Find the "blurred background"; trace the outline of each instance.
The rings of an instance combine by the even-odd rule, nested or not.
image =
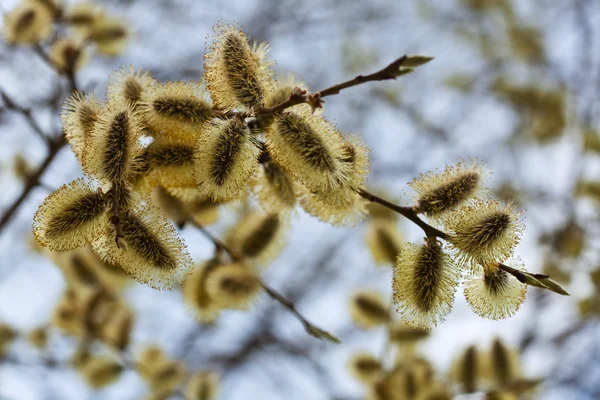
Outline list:
[[[358,132],[372,149],[368,187],[408,206],[407,183],[417,175],[463,159],[477,158],[486,162],[493,172],[490,185],[501,199],[513,198],[525,210],[526,231],[517,251],[529,271],[549,274],[572,294],[568,297],[529,287],[527,300],[513,318],[492,322],[474,315],[459,292],[449,318],[416,345],[416,352],[432,364],[438,380],[447,381],[452,365],[470,344],[485,350],[496,337],[520,355],[520,376],[542,383],[520,397],[542,399],[600,399],[600,277],[599,271],[600,137],[597,130],[600,120],[600,1],[503,0],[403,1],[279,0],[266,1],[96,0],[107,13],[123,20],[132,32],[122,53],[110,57],[90,49],[90,59],[76,74],[78,87],[103,97],[110,72],[128,64],[147,70],[159,81],[200,79],[207,38],[217,21],[238,22],[252,40],[269,42],[276,74],[296,73],[313,92],[363,73],[374,72],[405,53],[433,55],[436,59],[402,79],[363,85],[326,100],[325,115],[344,132]],[[348,361],[357,350],[379,354],[390,350],[385,329],[361,329],[354,324],[347,304],[357,290],[376,290],[391,299],[391,267],[376,266],[365,240],[368,221],[351,228],[334,228],[298,210],[283,252],[265,273],[264,280],[288,297],[308,320],[341,338],[342,344],[326,343],[306,334],[301,324],[280,305],[264,295],[248,312],[225,311],[214,325],[200,325],[183,305],[181,290],[158,291],[134,282],[121,294],[135,314],[130,347],[154,343],[191,371],[212,369],[220,375],[218,399],[362,399],[369,391],[348,372]],[[0,42],[0,213],[3,217],[28,185],[32,187],[0,232],[0,322],[16,333],[8,346],[0,345],[0,398],[13,400],[44,399],[148,399],[149,388],[136,372],[127,367],[113,384],[94,391],[70,364],[78,339],[52,325],[53,313],[67,285],[63,274],[49,255],[34,248],[31,230],[32,215],[49,192],[82,175],[79,165],[68,146],[55,151],[36,130],[55,136],[61,131],[58,115],[70,82],[47,63],[36,46],[10,46]],[[199,262],[212,256],[214,245],[191,227],[182,232],[192,257]],[[220,236],[236,219],[236,208],[223,208],[211,231]],[[400,219],[397,226],[407,241],[422,241],[422,231]],[[28,333],[42,326],[48,341],[41,351],[27,340]],[[35,185],[29,180],[52,152],[56,153]],[[12,11],[20,1],[2,0],[2,14]],[[454,390],[458,398],[484,398],[482,392],[466,395]]]

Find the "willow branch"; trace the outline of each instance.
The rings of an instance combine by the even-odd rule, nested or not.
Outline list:
[[[0,96],[2,99],[6,110],[12,111],[22,116],[37,136],[47,143],[50,137],[44,131],[33,117],[31,113],[31,109],[23,107],[18,104],[4,91],[0,88]]]

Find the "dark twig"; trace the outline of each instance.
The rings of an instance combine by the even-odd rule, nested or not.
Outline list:
[[[49,139],[48,134],[41,128],[37,122],[33,117],[30,109],[23,107],[18,104],[4,91],[0,88],[0,96],[4,104],[5,109],[10,110],[18,114],[22,115],[28,124],[36,134],[39,137],[45,142],[47,143]]]

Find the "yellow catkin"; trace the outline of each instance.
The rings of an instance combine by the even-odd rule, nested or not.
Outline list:
[[[481,378],[480,376],[482,368],[483,367],[480,353],[475,346],[470,346],[454,361],[451,373],[451,377],[454,382],[459,384],[463,392],[468,393],[475,392],[479,387]]]
[[[485,165],[475,160],[469,164],[459,161],[456,165],[448,166],[441,172],[432,172],[421,175],[409,184],[416,193],[415,199],[416,205],[415,210],[420,213],[424,213],[429,217],[435,219],[444,213],[455,209],[466,201],[471,198],[480,197],[486,194],[486,190],[481,185],[483,181],[489,174]]]
[[[167,188],[167,190],[170,194],[183,202],[187,212],[192,219],[197,223],[204,226],[217,222],[219,214],[219,205],[224,203],[214,201],[209,197],[203,196],[199,194],[196,188]]]
[[[107,99],[111,102],[127,102],[135,104],[141,101],[145,92],[151,89],[152,85],[156,84],[155,79],[151,77],[150,73],[133,67],[134,66],[128,66],[115,71],[109,76],[109,80],[107,86]]]
[[[86,141],[91,135],[95,125],[102,111],[102,105],[93,94],[84,94],[77,92],[65,101],[60,117],[63,128],[66,138],[70,145],[78,160],[82,163]]]
[[[210,271],[206,279],[206,290],[210,297],[219,305],[224,308],[244,310],[248,309],[251,303],[257,296],[261,288],[261,283],[255,271],[243,264],[230,264],[221,266]]]
[[[108,233],[92,244],[95,252],[103,259],[119,265],[136,280],[157,289],[167,289],[172,287],[174,283],[182,281],[191,266],[191,258],[188,253],[185,245],[174,228],[156,206],[149,204],[139,204],[131,211],[122,215],[120,223],[125,244],[118,248],[115,239],[115,230],[110,226],[105,227]]]
[[[8,350],[10,345],[17,336],[17,332],[11,327],[5,324],[0,324],[0,358],[4,356]]]
[[[65,12],[64,19],[68,26],[79,32],[88,32],[101,17],[102,13],[101,7],[97,4],[82,2],[77,2],[68,7]]]
[[[242,256],[259,264],[263,265],[271,261],[278,256],[284,246],[288,223],[286,219],[278,214],[269,214],[258,211],[254,211],[246,214],[230,229],[225,239],[227,244],[238,251]]]
[[[388,336],[391,343],[402,345],[414,343],[427,338],[431,332],[429,330],[422,328],[415,328],[405,324],[401,321],[395,321],[389,325],[388,330]]]
[[[156,83],[143,93],[140,104],[140,108],[150,129],[155,132],[153,136],[164,136],[193,141],[203,126],[213,115],[212,107],[207,93],[203,85],[198,83],[176,81],[178,82]]]
[[[386,303],[381,293],[371,290],[364,290],[356,293],[350,298],[349,307],[351,317],[355,324],[364,329],[371,329],[386,324],[389,319],[389,307]]]
[[[82,46],[81,41],[69,38],[64,38],[56,40],[52,46],[49,55],[50,59],[57,70],[64,73],[71,73],[80,70],[87,62],[89,58],[85,48]]]
[[[51,12],[44,6],[36,2],[23,2],[14,9],[5,14],[3,24],[3,35],[4,39],[7,43],[12,45],[33,44],[41,42],[50,36],[53,30],[53,17]]]
[[[298,113],[294,111],[275,115],[273,123],[269,125],[266,137],[266,144],[268,152],[279,165],[289,174],[301,182],[310,190],[314,192],[338,189],[350,180],[349,176],[351,165],[342,161],[345,154],[344,149],[345,143],[341,135],[333,125],[324,119],[308,112]]]
[[[105,218],[105,213],[107,202],[106,197],[101,193],[95,190],[81,178],[62,186],[47,197],[38,209],[34,216],[33,229],[34,234],[39,243],[52,250],[61,251],[69,250],[84,246],[87,242],[97,239],[102,233],[102,222]]]
[[[43,350],[46,348],[48,340],[48,328],[45,326],[40,326],[28,332],[27,337],[28,342],[32,345],[39,350]]]
[[[87,38],[96,44],[99,53],[108,56],[117,56],[123,52],[131,36],[131,33],[126,22],[120,19],[106,16],[101,14],[96,17],[94,22],[91,26],[87,35]]]
[[[107,321],[103,325],[99,327],[98,337],[105,343],[112,346],[116,349],[121,351],[127,348],[129,344],[134,321],[134,315],[131,310],[125,307],[118,307],[110,316]]]
[[[195,145],[193,141],[163,137],[158,137],[146,148],[146,156],[149,169],[147,175],[151,185],[161,185],[164,187],[195,187],[195,180],[193,175],[194,163],[194,151]]]
[[[205,79],[212,98],[218,108],[232,109],[243,107],[253,108],[262,106],[265,94],[270,91],[271,74],[268,68],[270,63],[260,62],[263,56],[257,57],[248,44],[248,38],[238,27],[229,25],[217,25],[214,29],[214,41],[205,54],[204,59]]]
[[[253,191],[262,207],[268,212],[273,213],[292,210],[296,206],[297,200],[297,185],[294,181],[276,162],[271,160],[261,163],[254,177]]]
[[[150,377],[149,382],[150,386],[154,392],[167,394],[173,390],[182,383],[186,373],[184,365],[180,362],[172,360],[166,359],[156,364],[156,369]]]
[[[221,263],[216,259],[213,259],[204,263],[195,266],[193,272],[186,276],[182,286],[183,296],[184,302],[197,320],[203,323],[213,323],[217,318],[222,307],[214,301],[207,291],[207,278],[213,270],[220,267]]]
[[[187,383],[185,391],[185,400],[215,400],[218,392],[219,382],[219,375],[214,371],[208,370],[206,371],[202,371],[195,373]]]
[[[95,389],[103,388],[115,382],[120,376],[124,368],[122,365],[115,361],[104,357],[94,356],[86,361],[81,368],[81,372],[87,383]]]
[[[527,285],[520,282],[515,278],[500,269],[496,269],[495,271],[476,274],[471,275],[464,284],[464,293],[467,301],[475,313],[482,317],[495,320],[507,318],[515,314],[526,297]],[[523,265],[512,261],[513,268],[522,269]]]
[[[83,168],[85,172],[101,180],[119,183],[127,182],[138,167],[139,157],[144,151],[139,141],[142,134],[142,122],[139,117],[130,106],[121,104],[112,106],[103,111],[94,125],[91,135],[86,141],[83,163]]]
[[[398,312],[402,314],[402,320],[412,327],[430,329],[442,322],[451,311],[460,276],[459,271],[448,256],[443,251],[439,243],[430,237],[426,244],[420,246],[410,243],[406,243],[395,264],[393,277],[394,299]]]
[[[519,363],[517,355],[514,351],[508,348],[499,338],[495,338],[488,353],[490,378],[494,385],[498,387],[507,387],[518,378],[518,369]]]
[[[478,263],[484,266],[489,273],[495,269],[496,262],[510,257],[519,241],[524,227],[520,217],[521,213],[510,203],[504,207],[499,201],[491,200],[476,200],[458,209],[447,217],[444,223],[445,227],[451,232],[449,242],[459,253],[457,259],[473,266]]]
[[[233,119],[228,121],[216,120],[197,138],[194,156],[195,162],[194,175],[199,193],[214,200],[225,201],[237,198],[247,193],[250,180],[258,165],[258,158],[259,150],[257,141],[250,133],[244,122],[237,119]]]
[[[164,352],[157,344],[149,344],[136,351],[135,356],[135,363],[136,369],[142,379],[148,381],[152,379],[152,377],[168,359],[167,355]]]
[[[367,245],[376,264],[381,265],[392,265],[396,260],[401,250],[403,243],[403,238],[398,228],[395,220],[375,219],[369,225],[365,238]]]
[[[348,368],[352,376],[365,385],[370,385],[376,382],[382,375],[384,371],[380,361],[376,357],[369,353],[363,352],[358,352],[352,356],[348,363]]]

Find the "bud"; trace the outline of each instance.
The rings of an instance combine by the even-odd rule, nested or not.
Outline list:
[[[211,271],[206,278],[207,292],[212,299],[223,308],[245,310],[249,308],[250,304],[257,296],[261,288],[261,283],[257,275],[253,270],[242,264],[230,264],[221,266]]]
[[[261,57],[256,57],[248,43],[248,38],[238,27],[229,25],[218,25],[214,28],[215,34],[213,43],[205,54],[204,59],[205,78],[214,103],[218,108],[233,109],[241,107],[253,108],[262,106],[265,94],[270,90],[271,73],[268,68],[268,64],[260,63]]]
[[[87,38],[96,44],[99,53],[108,56],[117,56],[122,53],[131,35],[126,23],[120,19],[108,17],[101,14],[96,17],[96,18],[88,33]]]
[[[413,54],[415,55],[407,55],[406,58],[402,64],[403,67],[417,67],[425,64],[429,62],[434,59],[434,57],[423,55],[417,54]]]
[[[129,344],[134,321],[134,315],[132,311],[124,306],[120,306],[111,314],[106,322],[99,327],[98,337],[105,343],[112,346],[119,351],[125,350]]]
[[[287,230],[287,222],[277,214],[268,214],[260,212],[250,212],[241,218],[239,222],[231,228],[227,235],[225,242],[233,249],[237,249],[244,258],[255,261],[259,264],[263,265],[269,262],[278,256],[282,249],[285,243],[285,234]]]
[[[185,392],[185,400],[215,400],[218,391],[219,381],[219,375],[214,371],[208,370],[204,371],[198,372],[191,378],[187,384]]]
[[[102,222],[105,218],[105,212],[107,204],[106,197],[101,193],[92,189],[83,179],[78,179],[62,186],[48,196],[40,206],[34,216],[33,229],[34,234],[39,243],[52,250],[59,251],[71,250],[83,246],[88,242],[97,239],[103,232],[103,226]]]
[[[217,200],[225,201],[240,197],[245,193],[250,179],[257,167],[259,150],[256,139],[250,135],[249,131],[244,122],[237,119],[232,119],[227,121],[218,120],[213,122],[197,139],[194,156],[195,160],[194,174],[198,190],[201,195]]]
[[[146,91],[150,90],[152,86],[157,82],[151,77],[150,73],[140,69],[136,69],[132,66],[128,66],[115,71],[109,76],[109,80],[107,86],[107,98],[109,102],[120,103],[124,103],[128,102],[136,106],[141,100]]]
[[[390,316],[389,312],[389,308],[380,292],[375,291],[359,291],[351,297],[349,306],[352,319],[358,326],[364,329],[371,329],[386,324],[389,320]]]
[[[394,267],[393,283],[394,293],[394,302],[404,321],[409,325],[418,328],[430,329],[442,322],[451,311],[460,276],[459,270],[444,252],[435,238],[428,238],[426,244],[419,246],[409,243],[405,245],[398,258]]]
[[[355,353],[349,361],[348,366],[350,372],[357,380],[366,385],[370,385],[374,383],[379,379],[380,379],[384,371],[383,367],[378,359],[369,353],[359,352],[360,353]]]
[[[396,225],[396,220],[376,220],[369,224],[367,234],[365,239],[375,263],[379,265],[393,265],[401,250],[403,242],[402,237]]]
[[[116,183],[126,183],[138,167],[139,157],[143,152],[139,140],[142,134],[142,122],[139,117],[130,106],[118,105],[107,109],[102,112],[94,126],[91,136],[86,141],[83,159],[83,168],[85,172],[97,178]]]
[[[475,313],[482,317],[495,320],[507,318],[515,314],[526,297],[527,285],[523,284],[503,270],[496,269],[491,272],[484,272],[484,274],[472,274],[467,280],[464,285],[464,293],[467,301]],[[524,266],[519,261],[520,267],[515,265],[515,268],[520,269]]]
[[[480,186],[483,181],[489,174],[484,165],[476,161],[467,166],[464,162],[460,161],[455,166],[447,166],[443,172],[439,173],[431,173],[423,174],[409,184],[414,190],[417,193],[415,211],[419,213],[423,213],[432,218],[438,218],[444,213],[455,209],[469,199],[482,196],[487,191]]]
[[[388,333],[388,337],[390,342],[398,345],[402,345],[413,344],[426,338],[430,335],[430,331],[426,329],[420,328],[415,328],[405,324],[400,321],[395,321],[389,326]]]
[[[119,223],[122,231],[124,246],[117,247],[114,229],[106,228],[109,233],[93,243],[93,249],[102,259],[119,265],[136,280],[157,289],[170,289],[175,282],[181,282],[187,273],[191,263],[191,259],[182,240],[163,214],[151,203],[137,205],[133,210],[121,214]]]
[[[83,94],[80,92],[75,92],[70,98],[65,101],[60,117],[64,132],[67,140],[80,163],[83,161],[83,154],[86,142],[91,134],[102,110],[102,106],[96,97],[92,94]]]
[[[84,48],[79,41],[69,38],[63,38],[55,41],[51,48],[49,56],[57,71],[64,73],[72,73],[81,69],[88,62],[88,55]]]
[[[187,307],[193,314],[198,321],[202,323],[213,323],[217,318],[222,307],[213,300],[207,291],[207,278],[213,270],[220,267],[221,263],[216,259],[212,259],[204,263],[195,266],[193,272],[185,277],[182,287],[184,301]]]
[[[53,17],[51,12],[44,6],[36,2],[23,2],[13,10],[4,15],[3,32],[4,40],[11,45],[35,44],[44,40],[50,36],[53,30]]]
[[[101,17],[103,12],[101,7],[96,4],[84,2],[80,2],[73,4],[66,10],[64,18],[69,27],[73,28],[79,32],[88,32],[92,27]]]
[[[505,206],[495,200],[474,200],[468,204],[460,208],[448,216],[444,223],[447,229],[451,231],[449,241],[453,247],[459,250],[458,259],[469,264],[474,267],[476,263],[481,263],[486,269],[488,265],[495,266],[498,260],[504,260],[510,257],[519,241],[524,227],[519,218],[521,213],[510,203]]]

